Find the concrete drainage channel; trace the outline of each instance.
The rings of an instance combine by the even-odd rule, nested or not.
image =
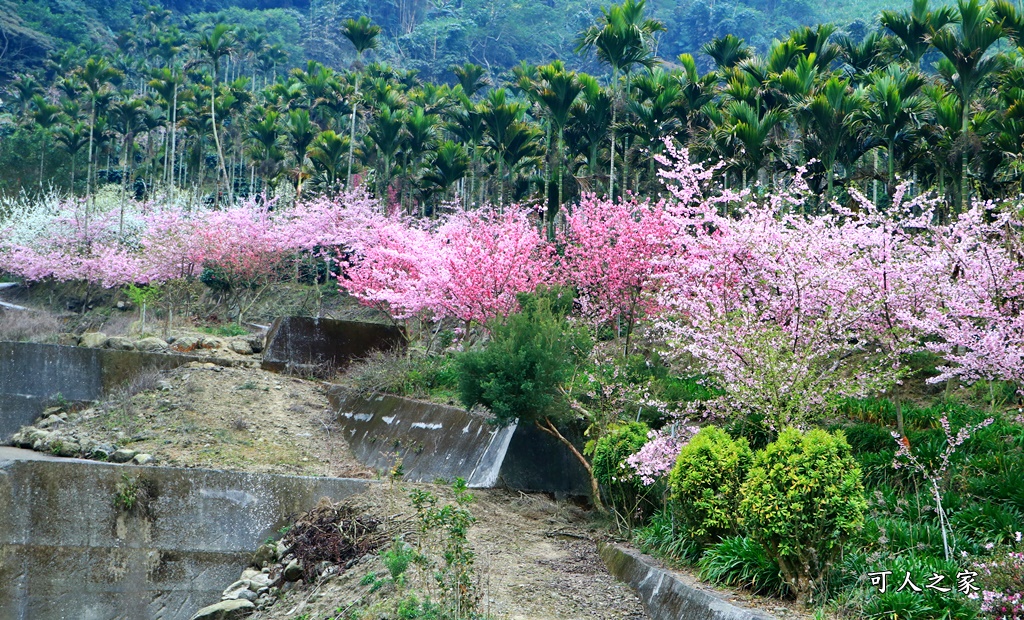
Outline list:
[[[611,574],[637,591],[652,620],[775,620],[774,616],[740,607],[687,583],[669,571],[658,567],[653,559],[618,545],[601,543],[599,547],[600,554]]]

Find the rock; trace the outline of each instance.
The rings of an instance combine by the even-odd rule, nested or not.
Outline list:
[[[78,346],[80,342],[80,337],[75,334],[71,333],[61,333],[56,336],[56,344],[60,345],[69,346]]]
[[[264,544],[259,547],[255,553],[252,560],[252,565],[261,568],[274,563],[278,557],[277,549],[275,545],[271,544]]]
[[[61,441],[59,448],[57,451],[57,455],[63,457],[77,457],[82,451],[81,445],[77,441],[71,440],[66,441]]]
[[[185,335],[175,338],[173,344],[174,349],[180,352],[190,352],[197,348],[200,339],[194,336]]]
[[[140,351],[151,352],[161,351],[167,349],[168,343],[160,338],[154,337],[148,337],[140,340],[135,343],[135,347]]]
[[[136,346],[131,339],[126,337],[114,336],[107,339],[106,347],[111,349],[128,351],[135,350]]]
[[[115,450],[110,456],[108,460],[117,463],[126,463],[134,459],[137,454],[136,451],[124,448]]]
[[[247,340],[253,353],[259,353],[263,351],[265,345],[264,342],[264,337],[261,335],[248,336]]]
[[[49,407],[45,408],[41,416],[40,417],[44,419],[53,416],[57,415],[63,411],[62,407],[57,406],[55,407]]]
[[[154,462],[154,458],[151,454],[140,453],[133,456],[132,462],[137,465],[148,465]]]
[[[211,336],[204,336],[199,339],[198,344],[201,347],[207,349],[221,349],[225,348],[225,344],[223,340],[219,338]]]
[[[88,332],[81,335],[79,342],[80,346],[92,348],[100,348],[106,345],[108,339],[107,335],[101,332]]]
[[[127,308],[127,304],[123,301],[118,301],[116,305],[117,309],[123,310]]]
[[[288,549],[283,540],[279,540],[276,544],[276,551],[277,559],[281,559],[283,560],[286,553]]]
[[[102,444],[98,444],[93,446],[90,453],[91,458],[98,460],[109,460],[111,455],[113,454],[115,450],[113,446]]]
[[[253,568],[246,568],[241,572],[240,580],[251,580],[256,576],[265,574],[260,571]]]
[[[256,592],[252,591],[247,580],[238,580],[222,592],[222,600],[236,600],[241,599],[253,601],[257,598]]]
[[[271,578],[269,574],[260,572],[248,579],[250,588],[251,589],[257,592],[270,586]]]
[[[242,355],[250,355],[254,352],[249,341],[245,339],[232,339],[229,343],[230,349],[236,353]]]
[[[51,415],[36,424],[40,428],[50,428],[62,424],[66,421],[55,415]]]
[[[283,576],[286,582],[296,582],[303,578],[303,568],[301,563],[297,559],[293,559],[284,569]]]
[[[255,611],[255,605],[250,601],[242,599],[222,601],[222,602],[202,608],[192,616],[191,620],[233,620],[246,617],[250,612]]]
[[[172,383],[168,380],[163,379],[157,382],[158,389],[165,392],[172,391],[173,387]]]

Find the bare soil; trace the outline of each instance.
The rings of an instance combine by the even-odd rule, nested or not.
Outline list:
[[[224,367],[210,363],[195,362],[177,369],[159,373],[153,380],[157,387],[131,396],[117,396],[72,421],[78,428],[94,438],[155,456],[160,465],[199,467],[266,473],[320,476],[370,478],[377,474],[355,462],[346,443],[337,432],[322,384],[267,372],[256,368]]]
[[[478,521],[470,528],[469,539],[476,555],[475,572],[481,597],[478,609],[492,618],[511,620],[641,620],[649,617],[632,589],[611,577],[597,553],[596,540],[606,536],[593,521],[590,514],[572,503],[556,501],[545,496],[497,490],[476,490],[469,509]],[[431,592],[431,577],[415,567],[409,568],[407,585],[402,589],[390,584],[375,593],[363,578],[369,573],[388,575],[379,557],[368,557],[346,572],[315,585],[286,592],[276,604],[252,617],[269,620],[303,617],[313,620],[341,618],[355,609],[363,612],[359,617],[382,617],[374,614],[374,609],[385,610],[391,601],[412,591]],[[407,493],[414,488],[427,488],[449,502],[452,494],[442,486],[386,484],[351,500],[366,512],[391,516],[384,526],[390,539],[397,535],[410,542],[418,541],[418,529]]]

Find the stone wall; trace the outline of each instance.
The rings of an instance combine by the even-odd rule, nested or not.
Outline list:
[[[322,496],[336,501],[367,489],[370,481],[249,474],[191,469],[122,466],[75,460],[26,460],[23,451],[0,447],[0,620],[58,619],[95,620],[186,619],[203,606],[219,601],[222,591],[248,563],[254,550],[298,513],[312,509]],[[125,492],[134,489],[137,497],[129,509],[124,503]]]
[[[140,373],[150,369],[164,370],[177,367],[196,359],[188,356],[160,354],[29,343],[0,342],[0,442],[5,441],[22,426],[30,424],[41,414],[47,402],[56,397],[72,402],[97,400]]]

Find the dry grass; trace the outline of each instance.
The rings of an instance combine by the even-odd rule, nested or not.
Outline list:
[[[58,334],[64,331],[65,327],[55,316],[47,312],[31,310],[5,310],[0,307],[0,341],[31,342],[38,342],[52,340]]]

